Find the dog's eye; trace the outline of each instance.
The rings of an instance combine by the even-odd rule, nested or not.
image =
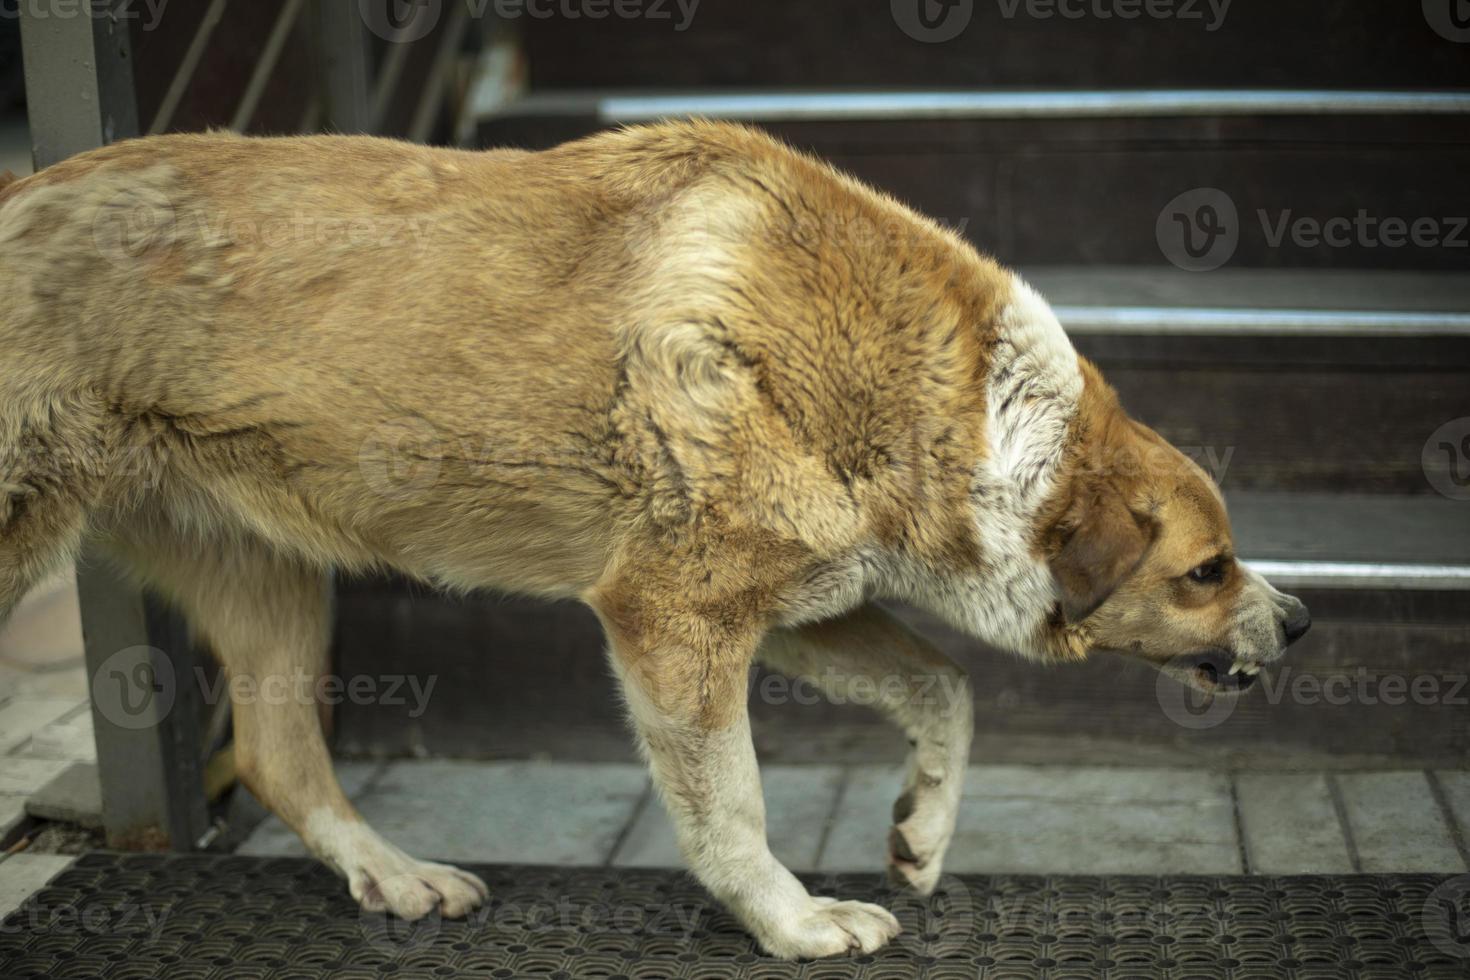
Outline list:
[[[1223,577],[1223,561],[1217,558],[1206,562],[1194,568],[1188,573],[1188,577],[1193,581],[1201,584],[1217,582]]]

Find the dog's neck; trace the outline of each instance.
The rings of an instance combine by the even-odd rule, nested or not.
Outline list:
[[[1047,303],[1017,277],[990,339],[985,388],[985,454],[972,473],[968,503],[978,544],[972,566],[962,570],[939,570],[911,561],[899,561],[885,591],[935,612],[957,628],[992,645],[1036,658],[1077,657],[1081,649],[1059,639],[1051,624],[1057,601],[1055,582],[1037,546],[1039,526],[1058,491],[1077,428],[1075,423],[1084,391],[1084,375],[1077,354]]]
[[[1037,529],[1036,546],[1043,560],[1053,563],[1066,539],[1064,531],[1076,521],[1078,504],[1114,493],[1131,499],[1134,483],[1147,459],[1139,453],[1138,426],[1123,410],[1116,394],[1094,365],[1083,358],[1077,358],[1082,384],[1052,476],[1049,492],[1036,514],[1033,526]],[[1059,603],[1047,623],[1041,643],[1054,656],[1079,660],[1094,644],[1086,617],[1079,622],[1067,622]]]

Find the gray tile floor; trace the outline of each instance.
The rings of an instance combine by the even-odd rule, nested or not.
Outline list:
[[[1358,773],[1227,773],[1173,769],[984,765],[971,767],[947,871],[997,873],[1277,874],[1362,871],[1466,872],[1465,828],[1470,825],[1470,773],[1409,771]],[[640,766],[541,762],[404,762],[342,765],[344,784],[366,818],[408,851],[451,860],[657,867],[680,865],[672,830]],[[763,771],[771,849],[792,868],[836,871],[881,869],[890,808],[903,776],[897,767],[767,766]],[[272,818],[260,826],[240,849],[243,854],[274,855],[306,853],[293,835]]]
[[[25,799],[74,762],[96,760],[74,585],[69,578],[60,578],[28,595],[0,634],[0,837],[6,834],[23,819]]]
[[[1466,832],[1470,827],[1470,772],[1230,773],[1154,768],[980,765],[969,769],[959,825],[945,865],[950,872],[996,873],[1281,874],[1341,872],[1467,872]],[[665,867],[680,865],[671,827],[640,765],[530,762],[414,761],[339,764],[342,783],[368,821],[409,852],[450,861]],[[766,766],[763,775],[772,850],[797,870],[872,871],[881,869],[889,810],[903,777],[898,767]],[[18,854],[0,861],[0,914],[13,907],[71,860],[53,855]],[[272,817],[259,825],[239,850],[248,855],[304,855],[296,836]],[[0,790],[33,783],[46,762],[0,756]]]

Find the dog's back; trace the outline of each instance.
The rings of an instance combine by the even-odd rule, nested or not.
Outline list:
[[[534,592],[594,577],[603,547],[585,532],[587,503],[609,492],[602,476],[563,465],[551,481],[546,470],[585,453],[567,437],[594,428],[585,408],[611,400],[614,353],[606,321],[566,313],[593,305],[575,267],[587,248],[566,216],[578,210],[577,193],[555,194],[531,170],[510,166],[521,154],[468,154],[378,140],[343,138],[249,140],[224,133],[131,141],[73,159],[11,186],[0,216],[0,344],[7,352],[0,383],[12,446],[41,419],[81,416],[88,446],[67,435],[65,458],[97,460],[99,471],[129,470],[137,479],[196,499],[174,502],[187,509],[210,505],[209,522],[236,521],[315,562],[361,567],[385,558],[426,579],[468,586],[456,565],[486,566],[462,553],[474,540],[504,540],[504,565],[548,569],[530,583]],[[9,466],[8,482],[79,497],[64,524],[113,493],[32,453],[27,464]],[[544,532],[514,502],[534,493],[542,498]],[[397,471],[435,467],[433,493]],[[441,538],[429,546],[404,540],[426,528]]]

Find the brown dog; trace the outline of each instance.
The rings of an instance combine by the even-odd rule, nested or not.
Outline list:
[[[110,145],[0,189],[0,613],[92,532],[181,607],[233,676],[314,675],[325,668],[328,568],[392,568],[438,586],[582,598],[601,616],[634,723],[691,868],[775,956],[808,957],[881,947],[899,928],[881,907],[812,897],[769,853],[745,703],[747,670],[756,658],[832,686],[897,677],[900,689],[941,673],[964,693],[960,669],[869,602],[885,596],[923,604],[979,638],[1036,659],[1076,659],[1103,648],[1151,661],[1206,689],[1235,689],[1305,629],[1305,609],[1236,562],[1222,498],[1199,468],[1129,418],[1036,293],[953,235],[837,172],[746,128],[693,122],[611,132],[540,153],[451,151],[365,138],[248,139],[222,134],[159,137]],[[312,704],[238,702],[236,746],[242,779],[374,908],[461,916],[486,897],[478,878],[410,858],[364,825],[337,785]],[[893,873],[924,893],[934,888],[952,830],[971,733],[968,694],[941,708],[892,692],[883,706],[915,745],[888,858]]]

